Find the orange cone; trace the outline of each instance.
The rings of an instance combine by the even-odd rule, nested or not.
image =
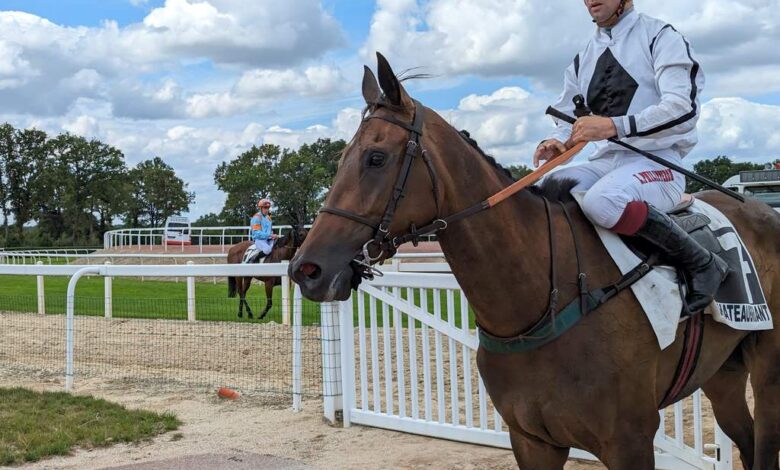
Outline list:
[[[232,389],[225,387],[220,387],[217,392],[217,394],[220,398],[224,398],[234,400],[240,397],[240,393]]]

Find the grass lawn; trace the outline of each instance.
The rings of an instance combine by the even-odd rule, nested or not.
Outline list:
[[[116,443],[135,443],[178,428],[181,423],[173,414],[161,414],[145,411],[130,411],[119,405],[99,399],[60,392],[35,392],[21,388],[0,388],[0,465],[10,465],[36,461],[49,456],[68,454],[74,447],[89,448],[110,446]]]
[[[154,318],[186,320],[187,314],[186,284],[183,278],[180,282],[114,278],[112,287],[113,301],[113,316],[119,318]],[[238,298],[227,298],[227,283],[219,280],[216,284],[209,282],[196,282],[196,316],[199,321],[249,321],[245,315],[243,320],[237,318]],[[37,312],[36,276],[7,276],[0,276],[0,311]],[[76,293],[76,315],[104,315],[104,281],[101,276],[82,278],[78,283]],[[45,281],[46,314],[61,314],[65,312],[68,276],[46,276]],[[248,293],[248,300],[256,318],[262,311],[265,305],[265,286],[255,281]],[[304,325],[318,324],[320,320],[319,304],[304,299],[302,315]],[[282,322],[281,287],[276,286],[273,294],[274,304],[264,321]],[[460,294],[455,292],[454,321],[457,326],[461,325],[460,304]],[[448,319],[448,307],[445,293],[441,292],[441,309],[444,321]],[[366,299],[364,303],[367,326],[369,325],[370,303]],[[377,324],[382,326],[382,310],[380,306],[377,310]],[[358,313],[357,299],[353,296],[356,326]],[[469,325],[474,328],[474,314],[469,310]],[[414,302],[419,302],[420,290],[413,290]],[[428,290],[428,305],[433,305],[433,292]],[[401,296],[407,298],[406,289],[402,289]]]

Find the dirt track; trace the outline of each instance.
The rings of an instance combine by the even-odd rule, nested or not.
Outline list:
[[[306,401],[303,413],[291,413],[289,393],[263,396],[259,390],[290,390],[291,376],[290,329],[281,325],[214,322],[189,323],[184,321],[103,319],[98,317],[77,317],[76,322],[76,392],[93,394],[134,407],[176,412],[185,424],[182,429],[183,439],[173,442],[170,436],[163,436],[148,444],[82,452],[73,457],[56,459],[39,464],[32,468],[95,468],[195,454],[212,453],[233,449],[294,459],[316,468],[442,468],[449,469],[492,468],[505,469],[516,468],[510,451],[454,443],[359,426],[348,429],[332,428],[322,422],[321,400],[314,398]],[[0,314],[0,386],[23,386],[61,390],[63,381],[64,317],[29,314]],[[319,327],[304,328],[304,389],[317,393],[321,387]],[[228,385],[250,392],[237,402],[221,402],[213,394],[216,385]],[[567,469],[604,468],[592,463],[571,463]],[[445,343],[443,371],[448,382],[449,359]],[[705,405],[704,416],[705,429],[711,429],[711,413]],[[383,364],[383,344],[379,335],[377,364]],[[672,431],[673,423],[669,415],[666,430]],[[374,384],[368,383],[368,393],[371,398]],[[365,337],[365,345],[370,345],[371,337]],[[693,416],[686,413],[686,422]]]

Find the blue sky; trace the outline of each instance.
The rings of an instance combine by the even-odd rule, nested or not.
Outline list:
[[[197,195],[191,216],[220,211],[224,196],[213,185],[214,168],[256,144],[272,143],[291,148],[324,137],[349,139],[357,127],[362,100],[359,89],[363,63],[375,67],[374,50],[383,51],[397,71],[419,66],[433,78],[406,84],[411,94],[460,128],[467,128],[487,150],[505,164],[529,164],[536,143],[550,131],[551,123],[542,112],[558,95],[564,69],[594,30],[583,6],[563,9],[546,0],[259,0],[3,0],[0,7],[0,119],[20,127],[35,126],[52,133],[66,131],[106,141],[123,151],[130,165],[158,155],[171,164]],[[659,1],[638,3],[639,11],[670,22],[690,39],[707,77],[699,125],[700,143],[686,159],[687,165],[723,153],[739,160],[764,161],[780,156],[780,18],[780,0],[703,0],[696,2]]]

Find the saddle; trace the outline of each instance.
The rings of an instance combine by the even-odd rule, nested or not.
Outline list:
[[[264,262],[262,261],[269,255],[263,255],[262,251],[256,248],[257,247],[253,244],[247,248],[245,252],[242,260],[242,264],[256,264]],[[274,243],[272,250],[276,248]]]

